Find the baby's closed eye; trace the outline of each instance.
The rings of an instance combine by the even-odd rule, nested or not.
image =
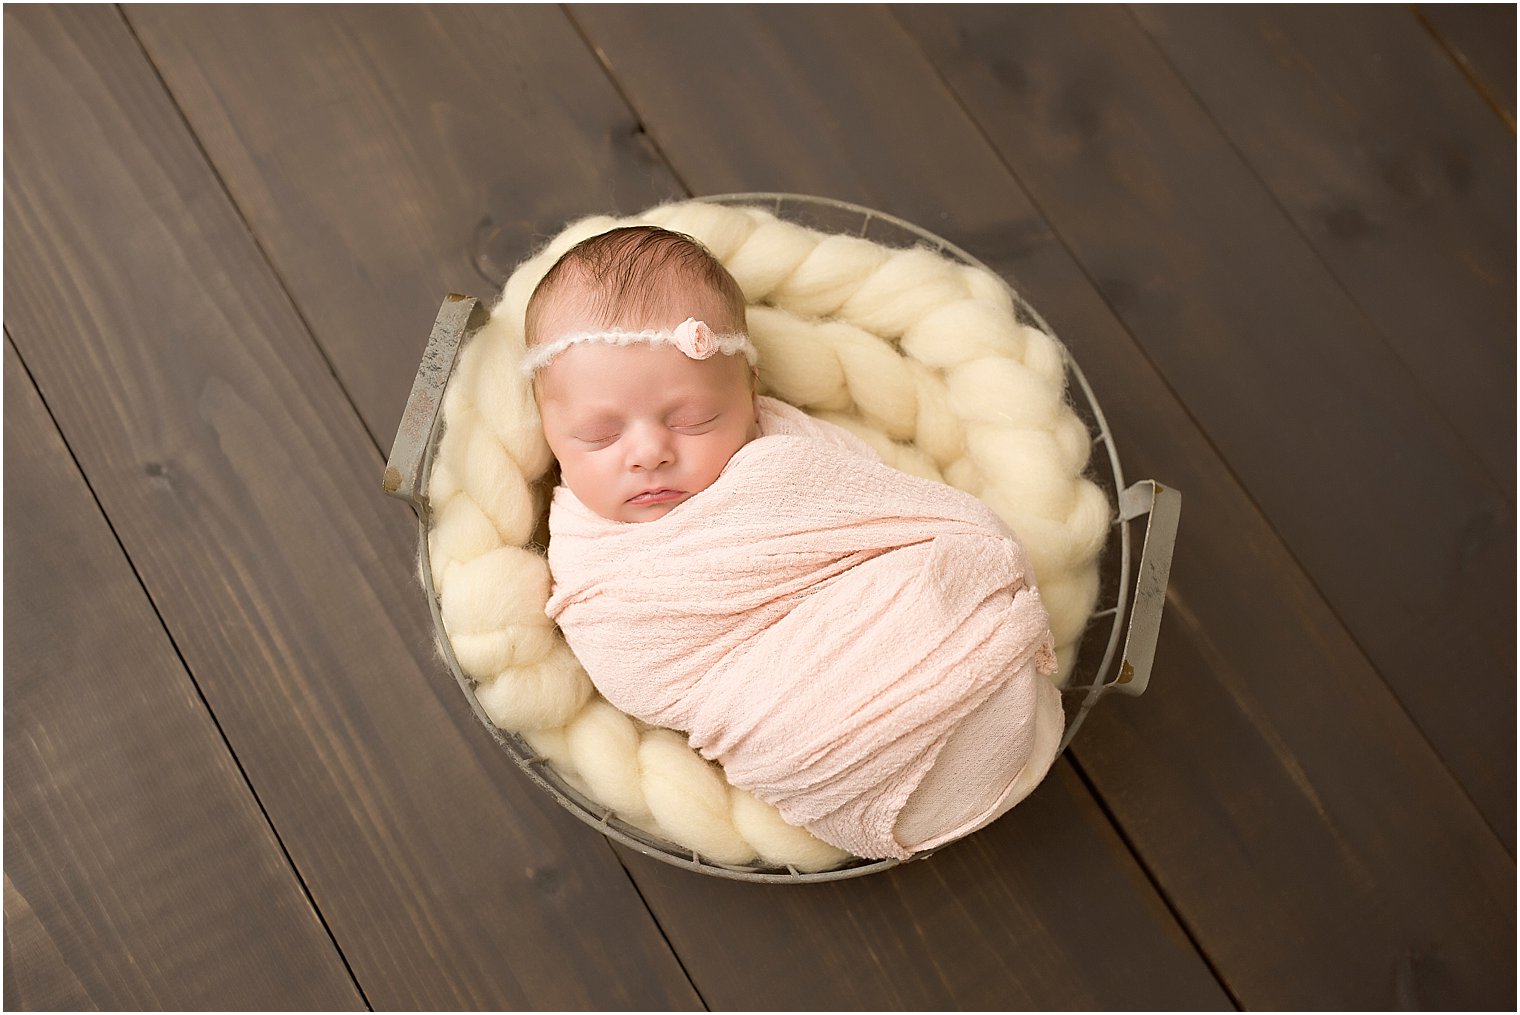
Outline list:
[[[717,421],[718,413],[708,416],[698,416],[697,418],[679,417],[672,419],[668,424],[671,429],[681,432],[702,431],[712,426]]]

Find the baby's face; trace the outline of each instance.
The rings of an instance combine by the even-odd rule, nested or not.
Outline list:
[[[588,508],[605,518],[629,523],[655,520],[714,483],[736,451],[758,435],[757,409],[748,363],[740,356],[717,355],[702,361],[692,360],[671,345],[636,344],[622,347],[593,343],[571,347],[554,359],[539,376],[538,400],[546,438],[561,467],[561,479]]]

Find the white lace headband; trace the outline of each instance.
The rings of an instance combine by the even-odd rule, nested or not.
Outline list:
[[[597,343],[621,346],[643,343],[654,345],[665,344],[672,345],[691,359],[704,360],[716,354],[731,355],[743,353],[752,368],[757,364],[758,352],[747,336],[740,334],[715,334],[705,322],[688,318],[671,331],[646,330],[634,332],[618,329],[596,332],[583,332],[566,335],[529,349],[521,364],[522,373],[530,377],[567,349],[578,344]]]

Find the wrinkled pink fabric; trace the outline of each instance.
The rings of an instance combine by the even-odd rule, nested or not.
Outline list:
[[[762,436],[739,449],[715,484],[652,522],[622,523],[597,517],[562,485],[551,507],[549,560],[555,586],[547,608],[604,698],[647,723],[682,731],[703,755],[722,764],[728,780],[776,806],[785,819],[860,857],[905,857],[978,828],[1032,788],[1052,762],[1063,721],[1058,696],[1045,675],[1055,670],[1048,620],[1020,545],[990,509],[966,493],[890,469],[853,435],[774,400],[762,399]],[[915,798],[911,841],[899,841],[898,820],[919,783],[934,788],[934,799]],[[924,781],[948,743],[958,775]]]

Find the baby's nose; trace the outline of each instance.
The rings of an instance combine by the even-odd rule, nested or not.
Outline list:
[[[665,427],[649,426],[637,426],[628,436],[629,453],[627,461],[631,469],[651,470],[672,463],[674,458],[673,447],[669,432]]]

